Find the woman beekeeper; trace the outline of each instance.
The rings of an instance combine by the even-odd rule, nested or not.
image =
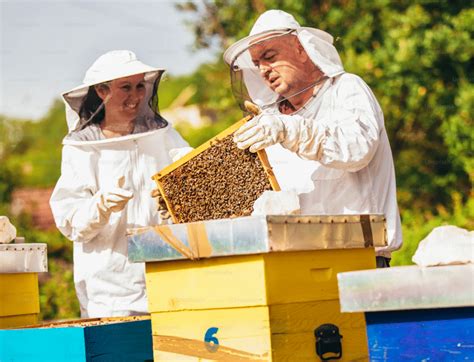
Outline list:
[[[109,52],[99,57],[86,73],[83,84],[63,94],[69,131],[63,143],[61,176],[54,190],[50,203],[57,226],[62,233],[74,242],[74,279],[82,317],[122,316],[147,313],[147,305],[143,263],[131,264],[127,258],[126,229],[160,223],[155,203],[149,194],[153,187],[152,175],[171,162],[169,150],[187,145],[177,132],[157,113],[157,89],[163,70],[146,65],[139,61],[134,53],[124,50]]]

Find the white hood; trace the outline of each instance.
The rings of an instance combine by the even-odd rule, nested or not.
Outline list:
[[[250,32],[249,36],[240,40],[227,49],[224,54],[224,60],[230,65],[236,65],[243,73],[243,80],[245,84],[249,95],[254,103],[261,105],[270,104],[278,99],[278,94],[272,91],[265,83],[259,72],[252,64],[250,53],[248,49],[252,43],[266,35],[275,34],[282,34],[286,33],[290,30],[294,30],[296,35],[310,58],[313,62],[327,77],[331,78],[344,73],[344,69],[337,51],[333,44],[333,37],[329,34],[319,29],[300,26],[293,16],[281,10],[269,10],[262,14],[257,20]]]
[[[83,101],[88,92],[90,86],[133,75],[144,73],[146,90],[145,101],[140,105],[139,116],[155,116],[148,104],[148,100],[152,95],[155,82],[160,78],[165,69],[151,67],[139,61],[133,52],[126,50],[115,50],[106,53],[98,58],[87,71],[82,84],[62,94],[63,101],[65,102],[66,116],[69,132],[72,132],[82,127],[84,121],[79,118],[79,111]]]

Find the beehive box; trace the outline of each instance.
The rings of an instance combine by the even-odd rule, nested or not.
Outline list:
[[[38,277],[38,272],[47,272],[47,252],[46,244],[41,244],[8,244],[0,245],[0,328],[6,328],[17,327],[37,323],[40,309],[39,300]]]
[[[474,361],[474,264],[422,268],[417,266],[407,266],[373,270],[348,272],[339,274],[338,279],[341,298],[341,311],[349,313],[365,312],[370,356],[370,361],[429,361]]]
[[[141,243],[140,237],[146,239],[147,248],[135,249],[134,261],[146,262],[146,281],[152,325],[155,360],[174,361],[318,361],[315,349],[315,329],[326,323],[337,325],[342,336],[343,361],[368,360],[366,331],[363,313],[340,314],[336,276],[339,272],[375,268],[374,246],[386,245],[386,232],[383,216],[305,216],[256,216],[225,220],[216,220],[180,225],[158,226],[164,231],[151,234],[140,229],[130,233],[128,245]],[[183,234],[182,229],[190,226],[201,231],[192,236]],[[181,255],[174,256],[165,250],[165,245]],[[189,251],[176,247],[176,239]],[[195,260],[181,259],[187,255],[194,256]],[[232,249],[237,255],[226,254]]]
[[[151,325],[149,316],[131,317],[102,318],[43,324],[20,329],[0,330],[0,361],[68,361],[72,362],[99,361],[153,361],[152,348]]]
[[[253,153],[247,150],[238,149],[232,139],[232,134],[253,117],[249,116],[236,123],[176,162],[163,169],[153,177],[165,201],[174,223],[178,223],[234,217],[250,215],[253,210],[253,203],[266,190],[280,190],[264,150]]]

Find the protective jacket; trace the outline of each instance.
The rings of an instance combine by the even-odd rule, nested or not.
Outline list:
[[[74,279],[77,295],[80,302],[82,317],[122,316],[147,313],[147,305],[144,272],[144,265],[140,263],[132,264],[127,260],[126,228],[149,226],[160,222],[156,209],[156,204],[149,194],[154,187],[151,176],[171,162],[168,152],[174,148],[187,146],[187,144],[171,126],[161,122],[161,128],[121,137],[94,141],[76,141],[74,135],[80,127],[82,121],[77,114],[81,100],[89,86],[103,81],[146,72],[148,95],[161,71],[136,63],[135,55],[130,52],[119,51],[104,67],[94,64],[88,72],[97,71],[99,75],[82,86],[64,94],[70,135],[63,140],[61,175],[52,195],[50,203],[57,226],[64,235],[74,242]],[[123,188],[133,191],[133,197],[121,212],[112,212],[107,223],[101,223],[97,206],[104,191],[116,187],[117,178],[125,177]],[[122,63],[129,63],[131,67],[125,67],[119,72],[113,66]],[[109,72],[116,71],[115,75]]]
[[[225,52],[224,59],[242,73],[247,93],[253,102],[261,106],[267,113],[280,118],[285,126],[285,140],[266,149],[269,159],[282,190],[294,190],[298,192],[302,212],[306,214],[355,214],[378,213],[385,214],[387,222],[388,246],[376,250],[377,255],[391,257],[391,251],[399,249],[402,243],[401,225],[396,197],[396,186],[393,159],[384,123],[383,113],[372,91],[360,77],[345,72],[330,35],[318,29],[301,27],[290,14],[277,10],[272,10],[260,15],[249,36],[236,43]],[[265,35],[284,33],[292,30],[312,61],[324,74],[326,79],[304,106],[290,115],[284,115],[279,112],[277,102],[280,96],[267,87],[257,69],[250,60],[248,48]]]

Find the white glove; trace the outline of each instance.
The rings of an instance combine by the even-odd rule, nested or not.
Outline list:
[[[186,155],[187,154],[194,150],[194,148],[190,147],[184,147],[182,148],[176,148],[170,149],[169,154],[169,155],[172,159],[173,162],[175,162]]]
[[[125,182],[125,177],[123,176],[117,180],[117,187],[101,192],[99,202],[97,206],[99,214],[99,218],[98,220],[99,224],[103,224],[107,223],[109,219],[112,212],[118,212],[123,210],[130,199],[133,198],[133,192],[122,188]]]
[[[234,134],[233,139],[239,149],[249,149],[250,152],[254,152],[284,141],[286,137],[286,129],[284,124],[280,117],[276,115],[262,113],[249,121],[237,130]]]
[[[161,195],[159,189],[153,189],[151,193],[151,197],[156,199],[157,207],[158,214],[161,220],[167,220],[171,218],[171,215],[168,210],[164,199]]]

